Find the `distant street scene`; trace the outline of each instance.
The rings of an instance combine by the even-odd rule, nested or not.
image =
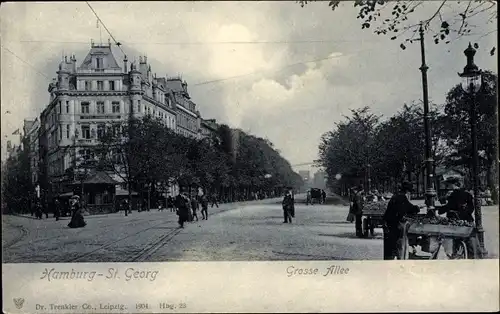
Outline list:
[[[365,239],[356,237],[354,224],[344,221],[349,209],[338,197],[328,195],[327,204],[305,205],[305,195],[299,195],[294,222],[290,224],[283,224],[280,200],[274,199],[244,203],[226,204],[209,209],[209,220],[187,223],[185,230],[178,228],[176,214],[155,209],[150,212],[133,213],[130,220],[119,214],[86,217],[88,225],[83,229],[68,230],[66,224],[69,220],[40,220],[15,216],[4,217],[4,263],[46,262],[122,262],[145,261],[153,262],[172,261],[244,261],[287,260],[382,260],[383,229],[376,229],[374,237]],[[499,220],[497,207],[484,207],[486,240],[492,258],[498,258],[499,240],[498,236]]]
[[[499,160],[497,32],[497,4],[493,1],[389,1],[193,2],[115,3],[7,3],[2,6],[2,126],[1,201],[4,263],[278,260],[417,260],[498,258],[499,232]]]

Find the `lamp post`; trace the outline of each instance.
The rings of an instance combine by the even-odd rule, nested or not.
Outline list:
[[[433,171],[433,161],[431,153],[432,146],[431,142],[430,123],[428,92],[427,72],[428,68],[425,61],[424,33],[422,24],[421,22],[419,31],[420,37],[421,54],[422,64],[420,68],[419,68],[422,74],[423,94],[424,116],[425,147],[426,182],[425,202],[428,209],[433,209],[435,205],[435,200],[436,192],[434,188]]]
[[[370,193],[371,191],[371,164],[367,164],[367,193]]]
[[[482,224],[481,201],[480,203],[479,186],[478,159],[477,132],[477,127],[476,120],[477,116],[475,98],[475,94],[481,89],[481,72],[478,67],[474,64],[474,58],[476,51],[470,44],[464,52],[467,59],[467,64],[464,68],[464,72],[458,74],[462,79],[462,88],[469,97],[470,101],[470,115],[469,120],[471,129],[472,163],[472,176],[474,200],[474,209],[476,225],[480,247],[482,257],[488,255],[484,245],[484,230]]]

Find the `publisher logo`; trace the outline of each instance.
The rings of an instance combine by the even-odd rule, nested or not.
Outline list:
[[[21,309],[23,306],[25,300],[23,299],[25,298],[14,298],[13,300],[15,305],[17,309]]]

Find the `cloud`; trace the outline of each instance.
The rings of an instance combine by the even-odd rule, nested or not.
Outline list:
[[[397,42],[361,29],[351,2],[341,4],[340,10],[332,12],[324,2],[309,4],[304,8],[293,2],[146,2],[103,3],[95,2],[92,6],[122,46],[130,60],[146,54],[156,75],[183,75],[193,99],[204,117],[214,118],[271,140],[292,163],[308,162],[316,158],[319,137],[352,109],[370,105],[374,112],[388,115],[397,111],[403,104],[422,98],[420,46],[417,42],[402,52]],[[96,18],[85,3],[5,3],[1,8],[2,44],[50,78],[54,77],[62,52],[75,52],[80,62],[88,51],[91,39],[108,41],[105,30],[96,28]],[[24,117],[36,117],[48,102],[47,84],[51,81],[2,49],[2,111],[11,110],[12,116],[2,115],[2,140],[20,126]],[[459,81],[456,74],[466,63],[462,51],[471,39],[467,38],[448,45],[434,45],[430,38],[426,42],[426,54],[429,71],[429,96],[436,103],[443,103],[446,92]],[[497,69],[496,58],[488,57],[489,45],[497,45],[492,37],[482,39],[475,61],[483,69]],[[421,6],[421,17],[434,12],[436,3]],[[222,44],[236,41],[272,42],[248,44]],[[122,58],[121,51],[114,49],[119,63]],[[221,81],[200,85],[198,82]],[[42,41],[28,43],[20,40]],[[312,39],[317,43],[303,43]]]

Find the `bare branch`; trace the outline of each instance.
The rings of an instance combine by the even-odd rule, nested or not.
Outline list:
[[[425,23],[426,27],[428,27],[431,21],[438,15],[440,11],[443,7],[447,1],[448,0],[443,0],[441,4],[435,13],[428,19],[424,21],[424,25]]]

